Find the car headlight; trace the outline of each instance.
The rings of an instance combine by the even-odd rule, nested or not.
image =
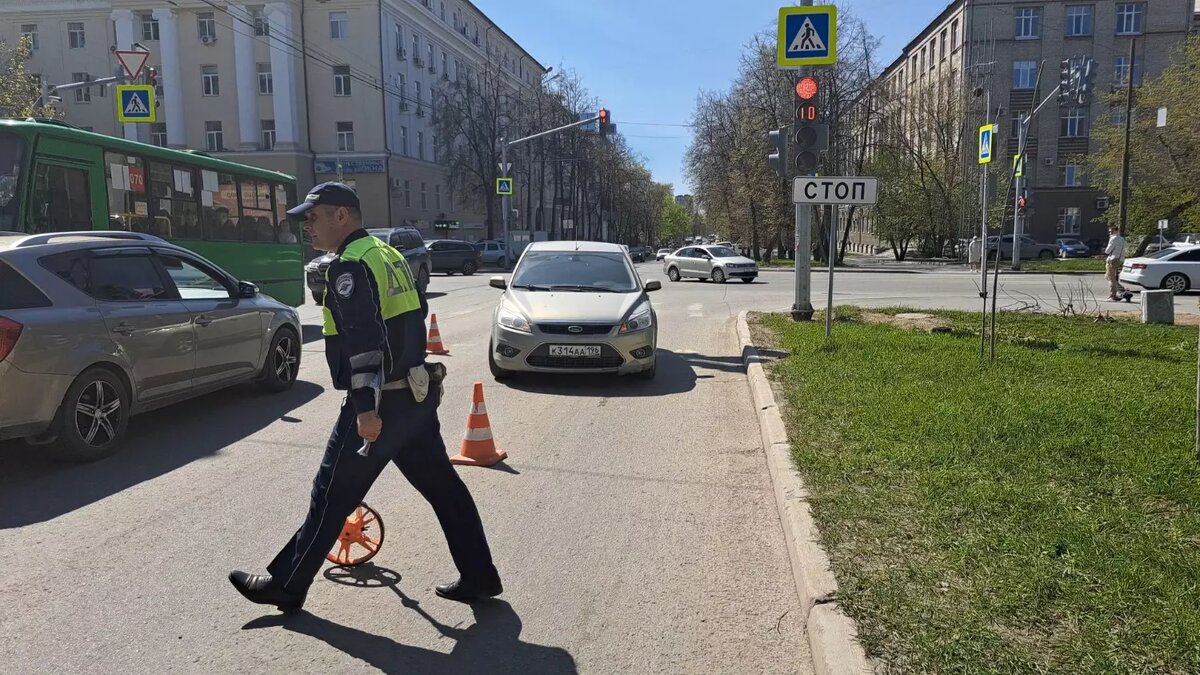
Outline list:
[[[619,333],[624,334],[645,330],[653,325],[653,315],[649,303],[643,303],[640,307],[631,314],[621,325]]]
[[[521,332],[527,333],[531,333],[530,325],[527,319],[519,313],[511,311],[501,306],[497,318],[498,324],[504,327]]]

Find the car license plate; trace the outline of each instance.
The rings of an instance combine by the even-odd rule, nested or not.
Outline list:
[[[550,345],[548,354],[552,357],[570,357],[597,358],[601,356],[601,350],[600,346],[592,345]]]

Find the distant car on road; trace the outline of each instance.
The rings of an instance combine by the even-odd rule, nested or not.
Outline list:
[[[656,371],[657,318],[647,294],[662,288],[659,281],[642,282],[628,255],[617,243],[556,241],[532,243],[525,251],[508,283],[502,276],[491,277],[490,285],[505,291],[496,307],[488,353],[489,370],[496,379],[503,379],[516,371],[539,372],[587,372],[633,374],[652,379]]]
[[[1149,240],[1144,253],[1152,253],[1172,247],[1173,243],[1164,236],[1160,234],[1148,236]]]
[[[432,271],[450,274],[459,273],[466,275],[473,275],[480,267],[481,253],[476,247],[466,241],[443,239],[426,242],[426,247],[429,251]]]
[[[629,253],[632,260],[637,263],[644,263],[646,260],[648,251],[647,251],[646,247],[640,246],[635,246],[629,248]]]
[[[481,255],[480,260],[481,265],[496,267],[506,267],[505,260],[505,246],[503,242],[492,240],[482,240],[474,243],[474,245]]]
[[[656,254],[656,261],[661,261],[668,255],[672,253],[673,249],[669,248],[659,248]]]
[[[431,270],[431,257],[419,232],[413,228],[375,228],[367,230],[369,234],[389,244],[404,256],[422,293],[427,291]],[[307,284],[315,303],[321,305],[326,285],[326,271],[336,254],[326,253],[309,262],[305,267]]]
[[[118,450],[131,416],[209,392],[252,380],[268,391],[281,392],[293,386],[301,363],[302,332],[297,310],[261,293],[253,283],[238,280],[206,259],[156,237],[128,232],[91,231],[33,235],[0,235],[0,439],[25,438],[35,444],[52,443],[58,454],[73,461],[95,461]]]
[[[663,261],[664,271],[673,283],[683,278],[697,278],[703,280],[712,280],[717,283],[723,283],[731,278],[739,278],[745,283],[750,283],[758,276],[759,270],[755,261],[740,255],[731,248],[714,245],[685,247],[665,257]]]
[[[1065,258],[1075,258],[1088,257],[1091,253],[1091,248],[1078,239],[1068,238],[1058,238],[1057,243],[1060,257]]]
[[[1031,260],[1036,259],[1049,260],[1055,258],[1059,252],[1058,245],[1044,244],[1037,242],[1031,237],[1027,235],[1020,235],[1020,256],[1022,260]],[[1000,241],[1000,253],[1001,259],[1011,259],[1013,250],[1013,235],[1004,235]],[[989,257],[995,258],[997,236],[993,235],[988,237],[988,245]]]
[[[1142,257],[1126,259],[1119,276],[1120,281],[1150,289],[1167,289],[1176,294],[1181,294],[1195,287],[1200,281],[1200,245],[1190,245],[1177,244]]]

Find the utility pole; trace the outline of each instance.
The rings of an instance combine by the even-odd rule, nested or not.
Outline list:
[[[1130,191],[1130,183],[1131,161],[1130,154],[1131,132],[1134,85],[1134,71],[1136,39],[1131,38],[1127,76],[1124,128],[1124,141],[1122,163],[1122,176],[1120,206],[1120,233],[1123,238],[1127,234],[1128,212],[1128,206]]]

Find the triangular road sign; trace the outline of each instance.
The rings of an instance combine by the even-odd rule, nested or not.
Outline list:
[[[149,51],[117,51],[115,55],[131,81],[137,80],[149,56]]]
[[[822,52],[826,52],[826,46],[819,33],[816,29],[811,19],[806,17],[800,29],[786,51],[790,52],[806,52],[811,51]]]
[[[149,114],[149,110],[144,99],[136,90],[129,98],[124,111],[125,116],[137,116]]]

